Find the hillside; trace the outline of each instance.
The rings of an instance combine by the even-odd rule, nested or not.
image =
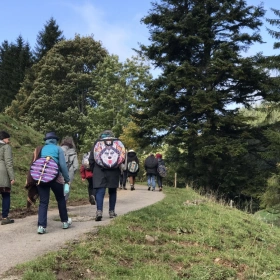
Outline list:
[[[32,157],[33,152],[35,147],[44,143],[43,139],[44,135],[36,131],[24,124],[4,114],[0,114],[0,130],[4,130],[8,132],[11,136],[11,143],[13,155],[15,174],[16,178],[15,183],[12,188],[11,199],[11,216],[15,218],[19,215],[26,215],[22,211],[22,209],[25,209],[26,203],[27,192],[25,188],[24,188],[26,180],[26,175],[29,168]],[[79,174],[77,174],[73,184],[73,191],[71,194],[71,203],[74,203],[82,199],[87,199],[87,192],[85,183],[81,183]],[[55,204],[54,201],[53,196],[51,196],[51,206]],[[33,210],[36,211],[36,206]],[[0,204],[1,207],[1,201]]]

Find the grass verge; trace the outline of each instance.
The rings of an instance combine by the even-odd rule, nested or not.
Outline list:
[[[280,229],[260,221],[254,216],[226,206],[200,196],[191,189],[184,189],[164,188],[166,198],[159,203],[114,219],[109,226],[101,227],[97,233],[89,233],[77,243],[68,243],[67,247],[54,253],[50,253],[33,261],[16,267],[10,274],[19,275],[23,280],[84,279],[188,279],[198,280],[207,279],[211,280],[256,279],[266,279],[273,280],[280,279],[280,266],[279,262],[280,246]]]

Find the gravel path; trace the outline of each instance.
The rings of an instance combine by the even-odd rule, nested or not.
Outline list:
[[[0,279],[4,280],[18,279],[11,277],[7,278],[1,277],[3,273],[18,264],[34,259],[38,256],[44,255],[47,252],[57,250],[62,247],[68,241],[81,238],[83,234],[92,231],[96,231],[98,226],[103,226],[109,224],[111,220],[108,215],[108,199],[105,198],[104,203],[103,220],[100,222],[94,222],[96,207],[89,204],[81,206],[70,206],[68,213],[71,218],[72,216],[73,224],[69,229],[65,230],[61,229],[61,223],[59,219],[58,211],[56,209],[48,211],[48,222],[47,233],[42,235],[37,234],[37,215],[15,220],[14,224],[0,226],[1,245],[0,246]],[[148,191],[146,186],[135,185],[136,191],[124,190],[118,191],[116,210],[117,215],[123,215],[127,213],[147,206],[156,203],[164,198],[164,194],[158,190],[154,192]]]

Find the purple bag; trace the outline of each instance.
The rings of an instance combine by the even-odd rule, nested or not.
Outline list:
[[[39,185],[41,182],[46,183],[50,182],[56,179],[58,175],[59,171],[59,168],[57,164],[52,158],[48,156],[48,157],[38,159],[33,162],[30,168],[30,173],[32,178],[38,182],[35,184]]]

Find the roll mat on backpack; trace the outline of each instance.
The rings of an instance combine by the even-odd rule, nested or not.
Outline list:
[[[59,172],[59,168],[57,164],[52,158],[48,156],[49,157],[43,157],[38,159],[33,162],[30,168],[30,173],[32,178],[38,182],[35,184],[39,185],[41,182],[46,183],[50,182],[57,178]]]

